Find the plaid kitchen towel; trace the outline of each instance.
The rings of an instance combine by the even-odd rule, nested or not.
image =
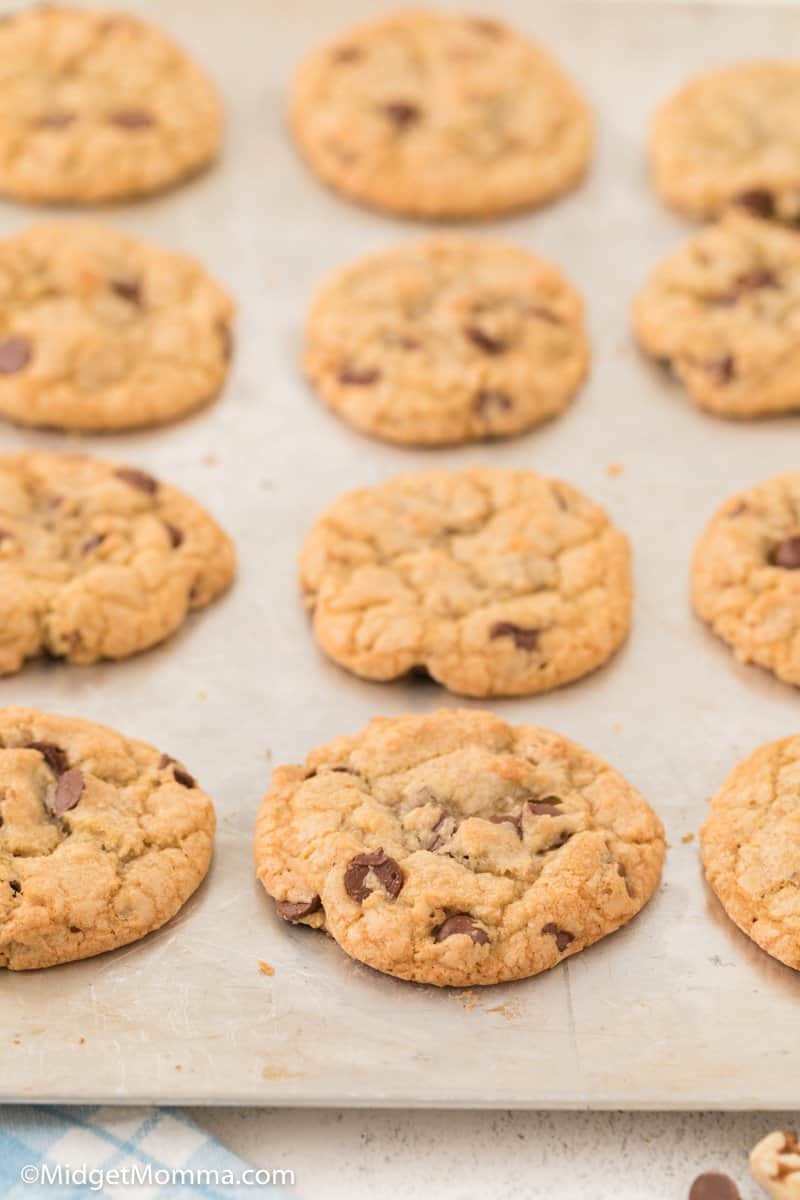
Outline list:
[[[262,1196],[277,1200],[290,1200],[291,1172],[255,1168],[221,1145],[180,1110],[145,1108],[91,1107],[16,1107],[0,1107],[0,1195],[6,1200],[82,1200],[93,1195],[108,1200],[251,1200]]]

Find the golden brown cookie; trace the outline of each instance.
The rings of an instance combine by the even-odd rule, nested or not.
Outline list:
[[[224,290],[192,258],[160,249],[104,225],[74,222],[37,225],[0,241],[0,414],[22,424],[101,432],[128,429],[171,421],[200,407],[219,393],[227,373],[232,341],[233,302]]]
[[[235,571],[235,553],[230,539],[196,501],[138,469],[71,455],[52,453],[0,454],[0,676],[18,671],[26,659],[43,654],[82,664],[128,657],[169,637],[186,619],[189,611],[207,606],[229,586]]]
[[[140,939],[172,918],[200,884],[210,864],[215,824],[213,805],[186,769],[166,754],[100,725],[23,708],[0,709],[0,967],[21,970],[45,967],[95,955]]]
[[[584,100],[544,49],[495,19],[420,10],[404,10],[352,29],[312,54],[299,68],[293,87],[290,108],[291,129],[303,154],[322,180],[350,198],[396,213],[426,218],[481,217],[542,204],[575,185],[585,171],[591,151],[591,117]]]
[[[334,661],[364,678],[387,681],[422,668],[450,691],[469,696],[526,695],[554,688],[583,676],[605,662],[626,638],[631,619],[632,589],[629,543],[603,510],[571,486],[524,470],[476,468],[459,471],[425,471],[347,493],[322,513],[305,540],[300,561],[302,587],[320,646]]]
[[[640,794],[601,759],[557,734],[530,726],[513,727],[487,713],[446,709],[429,715],[374,720],[361,732],[312,751],[304,765],[278,767],[259,814],[255,840],[257,873],[284,920],[326,930],[350,956],[402,979],[453,986],[494,983],[536,975],[619,928],[642,908],[657,886],[665,850],[662,825]]]
[[[0,71],[3,101],[0,110],[0,193],[23,201],[87,204],[143,195],[161,190],[198,171],[216,156],[222,135],[222,109],[216,89],[189,57],[160,31],[132,15],[49,4],[31,6],[0,21]]]
[[[439,445],[510,435],[525,430],[562,411],[588,372],[589,352],[581,298],[553,265],[519,247],[458,237],[448,237],[400,247],[359,260],[333,276],[317,293],[307,322],[305,364],[307,374],[330,407],[362,431],[400,444]]]
[[[702,831],[702,854],[706,877],[728,915],[743,932],[776,959],[796,969],[800,969],[800,889],[798,885],[798,863],[800,859],[800,736],[793,736],[762,746],[736,767],[711,801],[711,811]]]

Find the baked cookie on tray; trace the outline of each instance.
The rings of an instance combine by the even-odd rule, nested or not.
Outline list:
[[[707,227],[657,266],[634,303],[634,324],[639,343],[648,354],[669,365],[699,406],[725,418],[752,418],[800,409],[800,236],[779,226],[732,211],[718,223]]]
[[[728,65],[697,77],[686,84],[657,111],[650,128],[650,158],[655,187],[666,203],[690,216],[704,218],[718,214],[731,203],[739,203],[757,213],[792,222],[800,220],[800,127],[796,116],[800,107],[800,61],[762,60]]]
[[[235,572],[235,553],[229,537],[193,499],[135,468],[59,453],[0,454],[0,676],[18,671],[26,659],[43,654],[86,665],[102,659],[122,659],[164,640],[182,624],[191,610],[207,606],[229,586]]]
[[[327,404],[355,427],[392,442],[413,445],[442,445],[519,433],[562,411],[588,372],[589,352],[581,299],[555,266],[522,248],[460,237],[442,237],[374,254],[345,267],[324,284],[311,307],[306,330],[305,370]]]
[[[232,336],[233,301],[193,258],[147,244],[105,225],[77,222],[36,225],[0,241],[0,414],[22,424],[101,432],[127,429],[169,422],[202,406],[218,394],[227,375]]]
[[[466,986],[526,978],[549,968],[624,925],[646,904],[658,882],[665,850],[662,825],[641,795],[603,760],[558,734],[530,726],[513,727],[485,712],[442,710],[429,715],[374,720],[356,736],[341,738],[310,753],[304,765],[278,767],[260,808],[255,838],[256,872],[284,920],[326,930],[351,957],[400,978],[439,985]]]
[[[142,742],[131,740],[104,726],[24,708],[0,708],[0,967],[23,970],[46,967],[95,955],[142,938],[172,918],[200,884],[210,864],[215,826],[214,806],[186,769],[171,757]]]
[[[691,588],[694,610],[735,652],[740,662],[759,664],[786,682],[800,686],[800,472],[783,474],[731,497],[718,509],[695,547],[692,568]]]
[[[222,107],[216,88],[190,58],[159,30],[132,15],[44,3],[4,17],[0,26],[0,72],[3,100],[0,110],[0,194],[31,202],[91,204],[157,192],[198,171],[216,156],[222,136]]]
[[[728,915],[742,931],[777,960],[800,970],[800,890],[798,886],[798,863],[800,859],[800,736],[792,736],[760,747],[733,770],[711,802],[711,811],[701,833],[702,857],[706,877]]]
[[[301,152],[322,180],[350,198],[395,213],[424,218],[486,217],[507,211],[541,205],[574,186],[584,174],[591,153],[592,121],[586,103],[561,69],[540,46],[495,19],[415,9],[400,11],[348,31],[310,56],[298,70],[290,99],[290,124]]]
[[[800,1200],[800,1143],[796,1134],[791,1132],[774,1131],[767,1135],[755,1146],[750,1155],[750,1166],[754,1178],[774,1200]]]
[[[603,510],[570,485],[523,470],[474,468],[458,471],[425,471],[349,492],[323,512],[305,539],[300,560],[301,583],[319,645],[336,663],[367,679],[389,681],[421,669],[452,692],[477,697],[530,694],[558,687],[596,669],[618,649],[628,633],[633,599],[629,542]]]

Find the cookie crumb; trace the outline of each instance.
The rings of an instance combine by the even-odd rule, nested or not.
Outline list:
[[[692,842],[695,838],[695,832],[690,832],[682,836],[682,844],[688,844]]]
[[[270,964],[260,959],[258,963],[259,971],[266,976],[273,976],[275,973],[275,969]]]
[[[606,472],[611,477],[619,477],[623,472],[624,468],[622,464],[614,462],[607,465]]]

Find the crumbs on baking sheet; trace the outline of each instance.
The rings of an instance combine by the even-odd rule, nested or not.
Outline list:
[[[471,1012],[482,1003],[482,998],[479,993],[468,990],[455,993],[449,993],[450,998],[460,1003],[466,1012]]]
[[[259,971],[266,976],[273,976],[275,973],[275,969],[265,961],[259,960],[258,965]]]
[[[695,832],[691,832],[686,834],[682,838],[682,843],[687,844],[691,843],[695,837]]]

